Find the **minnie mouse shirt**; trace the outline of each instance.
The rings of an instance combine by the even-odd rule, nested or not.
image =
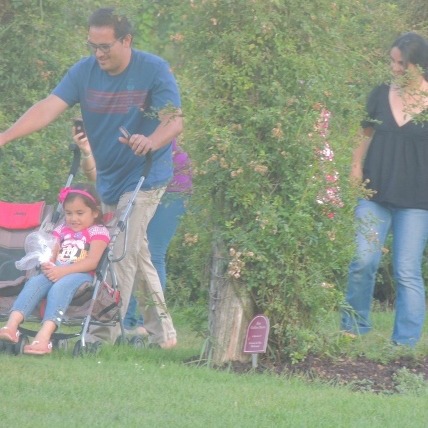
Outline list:
[[[56,264],[60,265],[71,264],[86,258],[89,252],[90,244],[93,240],[101,240],[107,243],[111,242],[108,230],[104,225],[94,225],[81,231],[74,231],[64,223],[54,229],[53,234],[59,241],[60,245],[60,249],[57,257]]]

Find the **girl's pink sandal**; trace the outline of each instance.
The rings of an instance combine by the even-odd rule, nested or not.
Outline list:
[[[35,355],[43,355],[50,354],[52,351],[52,344],[50,341],[47,345],[43,345],[38,341],[34,341],[29,345],[25,345],[23,351],[24,354]]]
[[[18,343],[19,341],[20,332],[17,330],[12,330],[12,329],[5,326],[0,329],[0,340],[2,340],[14,343]]]

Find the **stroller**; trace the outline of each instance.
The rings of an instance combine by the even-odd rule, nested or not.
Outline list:
[[[73,350],[73,356],[78,356],[88,352],[97,352],[101,342],[92,343],[90,349],[87,345],[86,336],[90,327],[94,325],[114,326],[120,323],[121,333],[116,343],[127,343],[121,310],[121,300],[113,264],[125,258],[128,228],[127,223],[137,196],[151,168],[151,154],[148,154],[142,175],[125,209],[117,220],[110,212],[106,224],[110,230],[111,242],[104,252],[96,269],[93,281],[82,284],[77,291],[61,322],[61,327],[80,327],[78,332],[55,332],[51,338],[53,347],[59,349],[67,349],[70,339],[76,339]],[[25,255],[25,240],[34,232],[51,232],[62,216],[62,207],[59,203],[55,209],[42,202],[20,204],[0,201],[0,321],[6,321],[14,301],[24,286],[26,280],[36,272],[35,268],[24,272],[17,269],[14,263]],[[0,350],[17,355],[22,354],[24,346],[29,343],[29,337],[34,337],[38,332],[26,327],[29,323],[40,322],[43,315],[45,303],[43,300],[28,319],[19,328],[20,336],[17,344],[0,341]],[[73,160],[66,186],[69,187],[80,165],[80,149],[73,143],[70,147],[74,153]],[[120,233],[125,233],[124,244],[121,255],[115,259],[113,255],[113,247]],[[136,336],[129,341],[135,348],[145,347],[144,337]]]

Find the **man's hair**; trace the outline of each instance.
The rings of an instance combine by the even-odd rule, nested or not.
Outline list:
[[[133,34],[133,29],[131,24],[126,16],[122,15],[116,13],[114,8],[101,8],[97,10],[90,16],[88,24],[89,27],[110,27],[114,29],[115,35],[117,39],[124,37],[129,34],[132,36]]]

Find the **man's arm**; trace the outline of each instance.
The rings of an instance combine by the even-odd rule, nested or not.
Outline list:
[[[169,109],[160,112],[159,115],[161,122],[155,130],[148,138],[153,141],[153,150],[156,150],[171,142],[175,138],[183,131],[183,118],[181,109],[174,109],[172,112],[170,107]]]
[[[2,133],[0,133],[0,147],[14,140],[31,134],[45,127],[52,122],[68,108],[68,104],[60,98],[52,94],[35,104],[26,111],[12,126]]]

